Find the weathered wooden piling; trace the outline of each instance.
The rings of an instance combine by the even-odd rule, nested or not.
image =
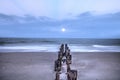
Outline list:
[[[70,66],[70,65],[72,62],[72,55],[70,54],[70,50],[67,44],[63,45],[65,44],[61,44],[60,49],[60,51],[58,53],[58,58],[59,59],[55,60],[55,65],[54,69],[55,67],[54,71],[56,72],[55,80],[60,80],[64,78],[64,80],[77,80],[77,70],[72,70]]]

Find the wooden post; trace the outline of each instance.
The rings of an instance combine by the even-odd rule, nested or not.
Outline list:
[[[67,70],[65,71],[66,72],[67,80],[77,80],[77,70],[71,70],[70,65],[72,60],[72,55],[70,54],[70,50],[67,44],[64,45],[64,44],[61,44],[61,46],[60,46],[60,51],[58,52],[58,59],[55,61],[55,65],[54,66],[55,66],[55,70],[54,70],[56,72],[56,77],[55,80],[60,80],[60,76],[62,73],[61,73],[62,71],[61,71],[61,67],[65,67],[65,66],[62,66],[62,63],[66,63],[66,66],[67,66],[65,69]],[[66,58],[64,59],[64,58]],[[64,58],[63,57],[64,57]],[[65,65],[65,64],[64,64]],[[67,72],[66,72],[67,71]]]

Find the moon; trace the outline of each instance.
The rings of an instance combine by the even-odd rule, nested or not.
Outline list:
[[[61,31],[64,32],[67,30],[64,28],[62,28]]]

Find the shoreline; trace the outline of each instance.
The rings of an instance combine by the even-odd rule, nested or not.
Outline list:
[[[55,53],[56,54],[57,53],[58,55],[58,52],[49,52],[51,51],[47,52],[42,51],[44,52],[36,52],[32,51],[34,52],[0,52],[0,54],[7,53]],[[73,52],[72,51],[70,52],[75,54],[78,53],[76,54],[80,53],[78,54],[87,53],[120,53],[120,52],[75,52],[77,51]]]

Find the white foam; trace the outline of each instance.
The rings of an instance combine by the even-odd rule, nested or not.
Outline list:
[[[91,45],[94,47],[103,48],[107,47],[109,46],[97,45]]]
[[[31,51],[38,52],[53,52],[58,50],[58,46],[52,45],[46,45],[42,46],[44,45],[39,46],[35,45],[30,45],[28,46],[0,46],[0,51],[5,52],[18,52],[16,51],[23,52],[27,52]]]
[[[20,45],[14,46],[16,45],[12,46],[0,46],[0,52],[55,52],[59,51],[59,49],[60,45],[54,45],[51,44],[47,45]],[[111,46],[97,45],[88,46],[76,45],[69,45],[69,47],[72,53],[73,52],[120,52],[120,46]]]

